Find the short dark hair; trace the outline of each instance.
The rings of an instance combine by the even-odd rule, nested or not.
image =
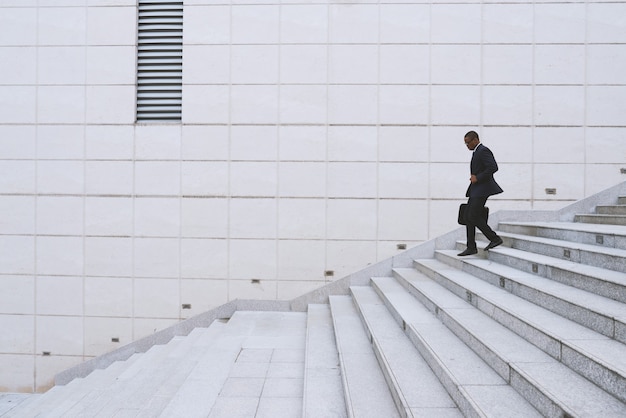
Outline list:
[[[472,130],[472,131],[467,132],[464,137],[465,138],[469,138],[472,140],[476,139],[479,140],[479,136],[478,133]]]

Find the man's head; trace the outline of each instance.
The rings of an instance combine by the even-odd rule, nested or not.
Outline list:
[[[469,131],[464,137],[464,141],[469,150],[474,150],[480,142],[478,134],[474,131]]]

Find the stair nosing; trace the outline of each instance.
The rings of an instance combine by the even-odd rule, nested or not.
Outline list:
[[[622,236],[626,236],[626,226],[622,225],[598,224],[579,222],[571,222],[557,221],[553,222],[541,221],[500,221],[498,225],[507,225],[527,227],[533,227],[545,229],[552,229],[566,231],[570,231],[586,233],[593,233],[605,235]]]
[[[613,257],[626,257],[626,250],[612,247],[606,247],[597,245],[580,243],[564,240],[560,240],[556,239],[504,232],[499,232],[499,235],[504,238],[514,239],[524,241],[559,247],[566,247],[570,249],[600,254]]]

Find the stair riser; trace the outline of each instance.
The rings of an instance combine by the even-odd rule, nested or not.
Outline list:
[[[619,341],[624,342],[626,345],[626,326],[622,323],[618,323],[616,327],[616,332],[615,339]]]
[[[584,244],[594,245],[598,245],[603,247],[612,248],[626,249],[626,236],[618,236],[607,234],[567,230],[555,228],[543,227],[534,227],[519,225],[500,224],[499,231],[516,234],[568,241]]]
[[[400,314],[375,284],[373,282],[372,285],[385,304],[385,305],[399,325],[404,329],[405,333],[420,354],[428,364],[448,393],[450,395],[465,417],[483,417],[478,407],[471,402],[470,398],[463,390],[459,382],[449,375],[445,366],[438,359],[436,355],[413,327],[405,323]],[[414,290],[412,294],[428,309],[435,313],[439,313],[439,309],[426,298]],[[406,283],[400,278],[399,283],[400,281],[405,287]]]
[[[618,198],[618,204],[621,205],[626,205],[626,197],[623,196]]]
[[[512,367],[511,382],[510,384],[519,391],[521,395],[525,398],[546,417],[571,418],[577,416],[574,411],[569,411],[564,406],[545,395],[533,385],[533,379],[528,377],[522,372],[515,367]]]
[[[613,215],[626,215],[626,205],[618,206],[619,205],[616,205],[612,206],[600,206],[596,207],[596,213],[598,214]]]
[[[577,350],[565,343],[563,345],[562,358],[562,362],[569,367],[596,384],[623,402],[626,402],[626,379],[613,371],[607,369],[600,364],[591,361]]]
[[[568,247],[566,242],[561,246],[533,242],[515,238],[504,238],[505,245],[520,250],[538,254],[541,254],[555,258],[608,269],[618,271],[624,271],[624,265],[626,265],[626,261],[623,257],[615,256],[608,254],[602,254]]]
[[[621,225],[626,225],[626,216],[614,215],[603,215],[599,216],[589,215],[575,215],[575,222],[588,223],[600,224]]]
[[[588,310],[581,306],[575,305],[546,293],[536,290],[516,281],[509,277],[502,276],[467,263],[463,263],[461,269],[464,271],[482,279],[496,287],[501,287],[513,294],[560,315],[603,334],[603,335],[613,338],[615,334],[616,321],[612,318]],[[451,258],[439,255],[437,258],[442,261],[447,262],[444,258]],[[498,262],[501,264],[507,264],[503,262]]]
[[[588,276],[571,271],[565,270],[559,268],[512,257],[507,255],[503,255],[492,251],[489,255],[489,260],[498,263],[512,267],[525,272],[535,274],[541,277],[545,277],[558,282],[622,302],[626,303],[626,287],[619,284],[608,282],[598,278]]]

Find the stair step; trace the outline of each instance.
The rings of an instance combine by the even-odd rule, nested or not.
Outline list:
[[[514,417],[525,417],[542,416],[483,360],[412,296],[393,278],[372,278],[372,284],[396,319],[405,329],[410,339],[458,406],[464,416]],[[437,285],[431,281],[431,285]]]
[[[523,272],[529,273],[546,278],[624,303],[626,303],[626,273],[587,265],[543,255],[505,247],[498,247],[489,251],[488,257],[490,261],[509,266]]]
[[[305,314],[297,312],[236,311],[215,343],[205,348],[204,353],[167,406],[159,416],[185,417],[190,416],[209,416],[213,418],[232,417],[235,411],[242,416],[254,416],[254,411],[258,411],[258,416],[294,416],[302,411],[302,381],[305,338]],[[286,391],[278,401],[272,402],[274,394],[279,389]],[[145,416],[155,416],[147,412]]]
[[[8,416],[8,412],[19,406],[21,408],[36,400],[41,396],[40,394],[22,393],[0,393],[0,417]]]
[[[538,275],[529,273],[494,261],[491,255],[489,260],[472,258],[467,259],[457,257],[454,251],[438,250],[435,257],[446,264],[478,277],[494,286],[505,289],[509,292],[598,332],[608,337],[618,339],[622,336],[616,331],[626,329],[626,304],[583,290],[560,283]],[[518,250],[503,248],[497,253],[504,256]],[[626,344],[626,339],[620,341]],[[626,287],[620,290],[626,291]]]
[[[177,386],[168,403],[159,416],[183,417],[188,416],[208,416],[224,384],[228,378],[231,369],[237,357],[241,351],[241,347],[244,337],[227,328],[226,324],[221,324],[216,332],[216,338],[212,341],[207,341],[204,350],[204,355],[199,358],[195,366]],[[230,335],[226,335],[228,330]]]
[[[621,205],[626,205],[626,196],[622,196],[618,197],[618,204]]]
[[[329,305],[321,304],[308,304],[307,327],[303,405],[303,418],[332,417],[343,418],[347,417],[345,401],[342,395],[343,391],[339,358],[335,341],[332,317]]]
[[[89,403],[95,398],[99,398],[104,393],[115,391],[109,389],[111,385],[102,387],[92,386],[89,379],[82,378],[76,379],[65,386],[55,386],[42,395],[37,401],[29,405],[25,408],[19,408],[18,416],[36,416],[39,414],[44,413],[50,417],[73,416],[72,410],[85,403]],[[140,373],[148,367],[151,362],[157,362],[172,349],[176,343],[172,343],[172,345],[158,345],[153,347],[145,353],[130,357],[134,360],[128,363],[130,367],[125,367],[121,373],[114,375],[113,385],[117,384],[120,380],[121,376],[126,376],[124,380],[128,380],[132,381],[134,376]],[[77,386],[81,386],[83,389],[81,393],[74,394]],[[103,372],[98,372],[93,379],[97,382],[99,375]],[[111,397],[103,399],[107,402],[111,402]],[[86,409],[93,412],[95,409]],[[74,399],[75,396],[80,399]]]
[[[613,340],[594,331],[512,294],[503,289],[494,286],[470,274],[453,268],[436,259],[416,260],[416,268],[459,297],[464,299],[498,322],[510,329],[548,354],[589,379],[613,395],[626,402],[626,346],[618,341]]]
[[[455,335],[467,344],[493,367],[507,381],[545,416],[609,416],[618,417],[626,413],[626,405],[563,364],[552,358],[510,330],[427,277],[413,269],[397,269],[396,274],[409,285],[410,290],[421,299],[425,300]]]
[[[596,213],[598,214],[613,215],[626,215],[626,205],[605,205],[601,206],[597,206],[596,209]]]
[[[329,296],[343,381],[344,393],[348,416],[353,417],[370,417],[374,418],[385,417],[400,417],[365,330],[350,296],[341,295],[337,296]]]
[[[95,410],[106,416],[114,409],[114,414],[133,411],[137,412],[149,407],[153,408],[159,401],[162,409],[167,399],[160,395],[170,383],[175,381],[178,375],[193,366],[193,363],[185,365],[181,358],[193,362],[193,356],[190,351],[194,343],[206,333],[208,329],[204,328],[196,328],[187,337],[175,337],[167,344],[153,347],[145,353],[135,355],[123,362],[116,362],[100,373],[96,371],[87,376],[80,382],[73,381],[68,386],[76,384],[80,389],[72,389],[76,396],[83,394],[81,399],[68,400],[53,411],[56,416],[78,416],[93,415]],[[158,375],[155,371],[169,364],[172,366],[168,375],[158,381]],[[157,380],[157,382],[148,381],[143,387],[137,387],[137,381],[145,382],[146,379]],[[124,402],[116,403],[118,398],[123,398]]]
[[[459,417],[463,416],[424,359],[420,356],[415,347],[401,329],[376,292],[371,286],[352,286],[351,293],[364,322],[375,352],[401,415],[406,417],[418,416]]]
[[[192,338],[187,354],[181,351],[179,365],[170,376],[158,389],[154,394],[152,402],[142,405],[139,409],[144,416],[156,416],[162,413],[170,404],[176,395],[180,392],[181,388],[189,378],[202,363],[207,356],[214,356],[221,360],[221,355],[213,353],[212,347],[218,343],[220,337],[224,331],[226,324],[219,321],[214,321],[209,328],[196,328],[187,336]],[[202,402],[196,401],[192,403],[194,407],[200,409],[207,404],[206,400],[211,398],[208,391],[202,396]],[[228,364],[229,356],[223,363]],[[220,374],[215,373],[216,379]]]
[[[99,369],[94,371],[84,378],[79,379],[75,379],[62,388],[66,395],[62,397],[58,396],[58,402],[55,403],[51,402],[46,405],[51,416],[63,416],[92,391],[105,388],[116,380],[117,376],[136,361],[141,358],[141,354],[136,353],[126,360],[114,362],[105,369]],[[57,407],[53,407],[56,403]]]
[[[626,225],[626,215],[615,215],[593,214],[579,214],[574,217],[575,222],[592,223],[603,224],[622,225]]]
[[[125,372],[120,375],[117,381],[102,392],[102,396],[95,399],[99,400],[93,406],[98,412],[98,416],[114,416],[125,411],[138,411],[142,406],[147,404],[153,396],[159,389],[176,371],[193,365],[184,366],[179,362],[185,347],[185,337],[175,337],[162,347],[157,358],[147,357],[140,359],[141,363],[137,362],[141,367],[133,368],[132,366]],[[146,354],[150,354],[155,347],[152,347]]]
[[[503,239],[506,246],[525,251],[544,255],[565,260],[626,273],[626,250],[617,248],[611,248],[560,240],[500,232],[499,234]]]
[[[583,244],[597,245],[615,248],[626,249],[626,226],[612,225],[605,225],[584,223],[568,222],[508,222],[500,222],[498,226],[499,231],[532,236],[562,240],[575,242]]]

